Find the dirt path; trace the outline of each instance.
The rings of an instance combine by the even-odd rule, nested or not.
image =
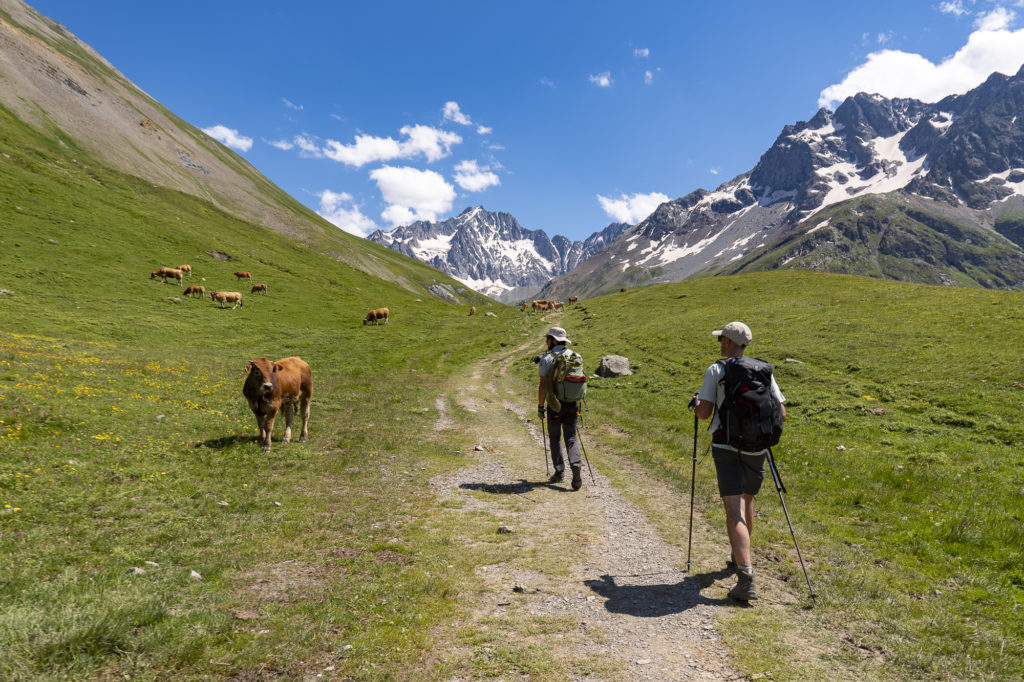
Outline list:
[[[594,680],[728,680],[744,678],[729,664],[729,656],[716,631],[716,610],[728,604],[725,593],[732,580],[726,572],[696,576],[685,573],[686,549],[665,542],[637,507],[626,500],[602,473],[602,463],[641,479],[645,495],[670,496],[680,515],[689,512],[680,496],[627,462],[582,436],[593,470],[593,480],[584,462],[584,489],[573,493],[566,482],[547,485],[541,432],[528,397],[517,396],[504,379],[509,363],[529,350],[522,348],[493,363],[479,363],[468,376],[457,377],[447,394],[438,397],[437,430],[457,429],[474,436],[473,463],[455,474],[433,482],[441,498],[464,513],[478,513],[514,533],[515,549],[508,561],[476,569],[486,588],[473,596],[470,621],[456,624],[456,628],[501,627],[502,638],[517,649],[537,649],[566,666],[553,677]],[[480,652],[457,652],[464,660]]]

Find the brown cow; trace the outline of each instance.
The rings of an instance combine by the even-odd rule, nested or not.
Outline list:
[[[165,267],[160,267],[159,269],[151,273],[151,279],[162,278],[163,283],[166,283],[168,278],[172,277],[176,279],[179,286],[181,286],[183,274],[180,269]]]
[[[210,296],[211,300],[219,302],[221,308],[224,308],[224,304],[230,302],[234,302],[235,304],[232,309],[243,306],[242,295],[240,292],[229,292],[211,291]]]
[[[620,293],[623,293],[627,291],[627,288],[621,288],[620,291]]]
[[[385,326],[388,322],[389,318],[389,308],[379,308],[381,309],[370,310],[362,322],[365,326],[368,322],[373,321],[374,325],[379,325],[379,320],[383,319]]]
[[[206,291],[204,286],[198,286],[194,285],[189,287],[184,291],[184,295],[189,296],[198,294],[198,297],[201,298],[205,296]]]
[[[572,296],[568,298],[569,303],[575,303],[578,301],[578,297],[576,296]]]
[[[192,267],[188,264],[178,265],[177,268],[190,277],[192,273]]]
[[[554,310],[560,310],[564,311],[564,304],[561,302],[554,302],[553,307]]]
[[[261,449],[268,454],[271,449],[271,436],[277,411],[283,408],[286,425],[282,444],[290,443],[291,436],[291,425],[296,409],[302,418],[302,428],[299,442],[306,441],[308,434],[308,422],[313,385],[310,366],[297,356],[271,362],[265,358],[256,358],[245,365],[247,377],[243,386],[243,392],[256,419],[260,433]]]
[[[527,311],[529,307],[527,303],[525,302],[524,301],[521,305],[522,311]]]
[[[248,279],[251,283],[252,277],[251,272],[245,271],[238,271],[233,274],[239,279]]]
[[[534,310],[539,311],[548,311],[550,308],[547,302],[543,301],[534,301]]]
[[[475,315],[476,311],[476,307],[472,305],[469,311],[469,315],[471,316]]]
[[[253,285],[250,293],[254,293],[261,292],[266,295],[267,291],[267,284],[263,283],[259,283]]]

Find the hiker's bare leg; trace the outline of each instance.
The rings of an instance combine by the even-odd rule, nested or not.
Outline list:
[[[727,531],[734,559],[738,566],[751,566],[750,547],[750,528],[744,518],[744,513],[748,508],[752,519],[753,500],[750,496],[749,505],[745,499],[746,495],[732,495],[722,497],[726,512]]]

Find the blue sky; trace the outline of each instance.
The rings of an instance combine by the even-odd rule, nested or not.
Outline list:
[[[97,50],[134,83],[189,122],[229,145],[285,191],[350,232],[361,234],[422,219],[444,219],[475,205],[512,214],[525,227],[580,240],[613,221],[638,222],[661,202],[701,188],[711,189],[752,167],[785,125],[811,118],[818,108],[861,90],[933,101],[975,86],[994,70],[1014,74],[1024,61],[1024,0],[857,1],[612,2],[575,0],[455,1],[177,0],[157,3],[116,0],[33,0],[28,4],[59,22]]]

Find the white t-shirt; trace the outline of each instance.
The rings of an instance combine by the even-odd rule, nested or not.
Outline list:
[[[724,387],[723,382],[726,368],[718,361],[709,366],[705,373],[700,391],[697,396],[699,400],[713,402],[716,407],[709,429],[713,433],[719,428],[720,424],[718,408],[724,399]],[[773,373],[770,388],[775,398],[780,404],[786,401],[777,384]],[[715,446],[732,450],[736,449],[728,445],[716,443]]]

